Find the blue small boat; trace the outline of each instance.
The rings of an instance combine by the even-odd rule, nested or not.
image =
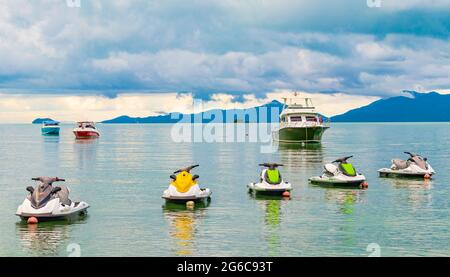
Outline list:
[[[42,135],[59,135],[60,129],[59,122],[55,121],[44,121],[42,127],[41,126],[41,131]]]

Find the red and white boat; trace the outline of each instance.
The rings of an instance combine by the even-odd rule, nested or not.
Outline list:
[[[76,139],[89,139],[98,138],[100,135],[99,131],[96,128],[94,122],[86,121],[82,121],[84,122],[77,122],[77,127],[73,129],[73,133],[75,134]]]

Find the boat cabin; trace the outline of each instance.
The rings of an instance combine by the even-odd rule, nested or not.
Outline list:
[[[84,121],[82,122],[77,122],[78,128],[89,128],[96,129],[95,127],[95,123],[93,122],[88,121]]]
[[[55,121],[43,121],[43,126],[59,126],[59,122]]]
[[[283,114],[280,119],[282,123],[294,123],[298,122],[311,123],[323,123],[323,118],[317,114]]]
[[[314,107],[310,98],[284,98],[284,103],[285,107],[283,111],[280,116],[280,122],[285,124],[306,125],[319,125],[323,123],[323,118],[316,112]]]

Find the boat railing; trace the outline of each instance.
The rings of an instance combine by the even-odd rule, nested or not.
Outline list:
[[[329,123],[330,122],[322,122],[324,123],[313,121],[306,122],[302,121],[297,121],[299,122],[281,122],[280,124],[280,128],[285,128],[287,127],[292,128],[296,128],[315,127],[328,127]]]

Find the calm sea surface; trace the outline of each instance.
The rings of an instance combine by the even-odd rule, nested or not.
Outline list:
[[[262,153],[259,143],[173,143],[171,137],[171,125],[97,125],[103,135],[98,141],[76,142],[71,131],[72,125],[62,125],[60,137],[45,137],[40,135],[40,125],[0,125],[0,256],[68,256],[79,244],[82,256],[178,256],[182,255],[205,256],[368,256],[368,244],[378,243],[381,256],[450,256],[450,166],[450,124],[425,123],[421,124],[335,124],[325,133],[321,147],[311,148],[281,147],[274,153]],[[21,223],[14,213],[27,194],[25,187],[34,184],[29,178],[44,175],[66,178],[73,200],[82,200],[90,203],[89,215],[81,221],[44,223],[34,226]],[[214,192],[209,207],[189,211],[165,206],[161,196],[163,190],[168,186],[170,174],[176,169],[195,163],[201,164],[194,172],[200,175],[200,183]],[[307,181],[308,177],[320,174],[324,163],[352,153],[354,166],[368,178],[369,190],[335,189],[310,185]],[[247,194],[246,184],[258,178],[259,168],[257,164],[266,161],[283,162],[282,174],[294,187],[291,200],[255,199]],[[376,170],[388,166],[391,158],[404,158],[403,151],[418,152],[427,157],[438,173],[432,182],[379,179]]]

